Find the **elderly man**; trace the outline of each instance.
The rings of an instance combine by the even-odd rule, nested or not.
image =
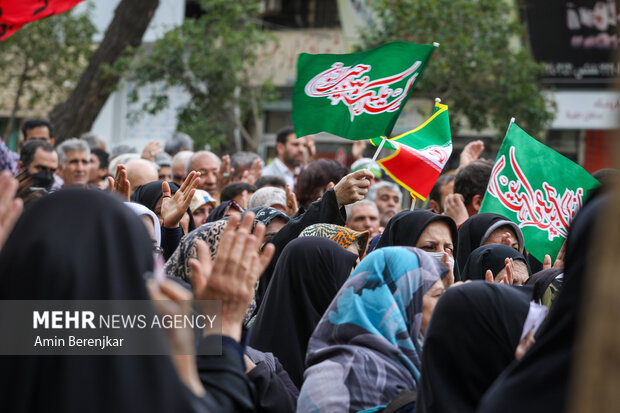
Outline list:
[[[133,193],[137,187],[158,180],[158,172],[157,167],[153,162],[143,159],[133,159],[126,164],[127,179],[130,181],[130,192]]]
[[[57,147],[56,151],[58,155],[59,163],[58,175],[64,180],[63,188],[71,186],[83,186],[87,185],[89,176],[90,154],[90,148],[86,142],[77,138],[73,138],[65,141]]]
[[[221,162],[220,158],[212,152],[206,151],[200,151],[195,153],[190,159],[185,172],[187,176],[192,171],[196,171],[200,173],[198,188],[206,191],[216,199],[219,199],[218,174]]]
[[[170,155],[171,157],[182,151],[193,151],[194,143],[192,138],[188,135],[184,133],[178,132],[174,132],[166,141],[164,145],[164,151]]]
[[[375,202],[380,214],[380,217],[389,220],[394,215],[402,210],[401,204],[402,202],[402,194],[397,184],[389,182],[383,181],[372,186],[367,195],[366,199]]]
[[[346,226],[356,231],[364,231],[368,230],[371,238],[379,234],[379,210],[374,202],[367,200],[361,200],[346,207],[347,217]]]
[[[174,155],[172,159],[171,166],[172,181],[178,185],[181,186],[184,181],[186,177],[186,170],[188,167],[190,160],[193,155],[193,151],[181,151]]]

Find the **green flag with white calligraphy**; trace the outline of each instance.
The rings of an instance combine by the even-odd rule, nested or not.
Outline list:
[[[380,136],[389,136],[415,84],[419,79],[436,46],[398,42],[386,44],[377,48],[362,52],[349,54],[301,54],[298,59],[297,68],[297,78],[293,92],[293,123],[298,137],[321,132],[329,132],[340,137],[353,140],[371,139]]]
[[[590,192],[600,183],[580,166],[536,140],[512,122],[506,134],[493,169],[480,211],[501,214],[517,224],[522,230],[527,251],[542,262],[545,254],[549,254],[554,261],[567,235],[572,220],[585,201]]]

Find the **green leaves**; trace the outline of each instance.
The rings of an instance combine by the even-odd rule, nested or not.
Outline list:
[[[525,29],[518,19],[518,14],[513,2],[504,0],[376,0],[375,5],[379,21],[378,27],[361,33],[362,41],[360,49],[375,47],[390,41],[405,41],[430,44],[437,41],[441,45],[430,61],[422,80],[417,84],[414,96],[426,95],[430,98],[439,97],[450,106],[453,124],[457,129],[459,119],[466,119],[470,127],[478,131],[493,125],[498,131],[498,136],[503,134],[510,118],[516,116],[520,125],[535,135],[544,130],[553,117],[541,92],[538,77],[542,72],[542,66],[533,61],[530,51],[522,42],[525,37]]]
[[[24,79],[21,95],[17,100],[18,107],[43,110],[57,102],[63,100],[72,89],[93,52],[92,37],[97,30],[90,20],[88,12],[84,14],[78,14],[73,11],[64,13],[30,23],[26,25],[14,35],[0,43],[0,82],[12,98],[18,93],[20,80]]]
[[[133,64],[133,72],[128,79],[141,86],[161,81],[165,86],[181,85],[191,94],[191,101],[180,110],[178,129],[191,135],[197,143],[196,148],[208,143],[213,148],[223,145],[236,124],[233,114],[234,106],[238,105],[242,108],[250,107],[255,94],[243,92],[235,99],[235,88],[249,85],[248,76],[260,45],[271,37],[256,24],[260,1],[255,0],[239,2],[227,0],[199,0],[200,5],[204,12],[199,19],[186,19],[182,25],[169,31],[149,49],[143,49]],[[152,93],[148,104],[142,108],[152,113],[162,109],[165,102],[165,88]],[[245,123],[247,111],[242,111],[241,123]]]

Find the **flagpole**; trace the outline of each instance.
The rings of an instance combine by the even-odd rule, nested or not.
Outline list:
[[[415,209],[415,205],[416,199],[412,194],[411,197],[412,195],[412,200],[410,208],[410,211],[414,211]]]
[[[509,125],[505,134],[505,136],[507,135],[508,131],[509,130],[511,125],[515,122],[515,117],[511,117],[509,124]]]
[[[371,166],[376,160],[378,156],[386,141],[386,137],[382,136],[382,140],[375,153],[373,157],[371,162],[367,168],[369,171],[371,167]]]

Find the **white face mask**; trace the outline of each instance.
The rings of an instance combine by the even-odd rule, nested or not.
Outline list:
[[[443,258],[444,252],[427,252],[428,254],[432,256],[440,262],[443,263]],[[454,267],[454,258],[448,255],[449,265],[450,263],[450,268],[453,269]]]

